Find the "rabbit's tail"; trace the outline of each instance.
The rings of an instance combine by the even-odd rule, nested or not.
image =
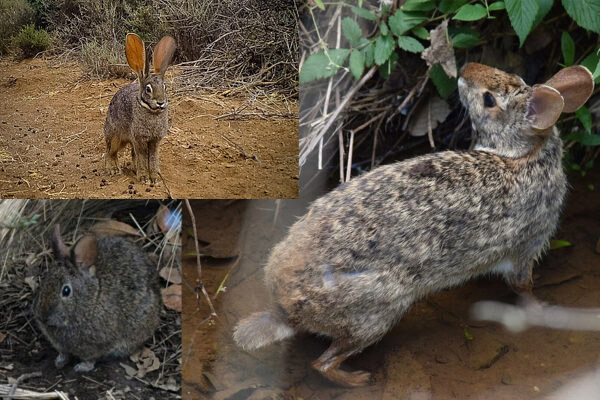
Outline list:
[[[254,350],[272,343],[278,341],[288,338],[294,335],[294,330],[289,326],[286,317],[279,312],[267,311],[265,312],[258,312],[253,314],[239,322],[234,331],[233,337],[238,346],[246,350]]]

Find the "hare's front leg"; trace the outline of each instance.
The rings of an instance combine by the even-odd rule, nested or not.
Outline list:
[[[135,141],[132,143],[135,156],[136,176],[138,181],[145,183],[149,183],[149,153],[148,142]]]
[[[148,145],[149,147],[148,151],[149,153],[149,174],[151,183],[156,183],[158,180],[160,175],[159,158],[159,148],[160,140],[150,141]]]
[[[113,136],[111,137],[105,136],[106,142],[105,165],[106,171],[111,175],[116,175],[122,173],[118,162],[118,152],[121,148],[121,139],[117,136]]]

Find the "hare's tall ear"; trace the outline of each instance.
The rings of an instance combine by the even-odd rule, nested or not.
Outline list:
[[[545,130],[551,127],[558,119],[564,107],[564,101],[559,91],[551,87],[544,85],[534,85],[531,96],[528,101],[527,117],[532,121],[532,127],[539,130]]]
[[[564,107],[563,112],[573,112],[580,108],[588,99],[591,95],[593,91],[594,85],[593,77],[590,71],[586,67],[579,65],[574,65],[561,70],[544,84],[550,86],[558,90],[564,99]]]
[[[54,255],[57,259],[62,260],[66,258],[69,254],[69,250],[63,241],[60,232],[60,224],[55,224],[51,235],[51,239],[53,250]]]
[[[164,76],[166,70],[168,66],[172,60],[176,47],[174,38],[170,36],[164,36],[159,42],[156,46],[153,53],[153,64],[155,73]]]
[[[145,76],[146,54],[143,41],[139,36],[133,33],[128,33],[126,39],[126,53],[127,61],[129,65],[134,71],[138,76],[139,81],[141,82]]]
[[[97,237],[93,234],[87,234],[80,238],[73,248],[71,256],[74,263],[81,272],[90,275],[95,275],[95,266],[97,259]]]

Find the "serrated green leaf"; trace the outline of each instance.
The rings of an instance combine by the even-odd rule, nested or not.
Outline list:
[[[364,48],[362,50],[363,55],[366,68],[370,68],[374,63],[374,46],[373,44],[369,44]]]
[[[479,36],[475,33],[476,34],[468,33],[459,33],[452,37],[452,43],[453,47],[458,48],[468,48],[474,46],[479,40]]]
[[[448,13],[452,13],[456,11],[470,0],[442,0],[439,5],[438,8],[441,12],[446,14]]]
[[[364,59],[363,55],[361,51],[355,49],[351,52],[349,60],[349,65],[350,71],[356,80],[360,79],[364,71]]]
[[[592,116],[590,111],[586,106],[582,106],[576,111],[576,115],[583,126],[586,133],[591,134],[592,120]]]
[[[391,73],[392,72],[393,72],[396,67],[396,62],[398,61],[399,57],[397,53],[396,52],[392,52],[392,53],[388,59],[384,64],[379,67],[379,73],[383,79],[387,79]]]
[[[577,132],[566,135],[564,140],[569,140],[577,142],[585,146],[600,146],[600,135],[593,134],[589,134],[584,132]]]
[[[600,48],[593,51],[587,56],[582,60],[580,64],[588,68],[593,75],[595,83],[600,83]]]
[[[406,12],[399,9],[388,20],[389,27],[393,33],[397,36],[402,36],[411,29],[423,22],[427,19],[423,14],[419,13],[411,12]]]
[[[392,53],[394,49],[395,45],[394,41],[391,35],[386,36],[379,36],[375,42],[374,59],[376,65],[380,66],[386,62]]]
[[[350,49],[330,49],[328,52],[329,58],[322,50],[308,57],[303,65],[299,75],[299,80],[300,84],[307,83],[315,80],[329,77],[334,75],[345,61],[350,53]]]
[[[475,21],[483,18],[487,16],[487,12],[484,6],[480,4],[476,4],[472,5],[470,4],[466,4],[461,7],[453,18],[453,19],[465,21]]]
[[[322,0],[314,0],[314,2],[318,8],[322,9],[320,10],[325,10],[325,6]]]
[[[353,6],[351,6],[351,9],[353,13],[363,18],[368,20],[375,21],[377,18],[375,14],[368,10],[361,8]]]
[[[562,0],[562,3],[569,16],[575,20],[577,24],[586,29],[600,34],[600,0]]]
[[[552,8],[554,0],[539,0],[539,9],[534,20],[533,25],[531,30],[535,29]]]
[[[429,11],[435,8],[435,1],[431,0],[407,0],[401,8],[402,10],[407,11]]]
[[[430,77],[436,88],[440,96],[444,99],[448,98],[454,91],[457,86],[457,79],[448,77],[441,66],[442,65],[437,64],[431,68],[430,73]]]
[[[387,36],[389,32],[389,30],[388,25],[384,22],[382,22],[380,26],[380,34],[384,36]]]
[[[489,5],[488,8],[489,11],[496,11],[505,9],[505,5],[504,1],[498,1]]]
[[[573,245],[568,241],[564,240],[551,240],[550,243],[550,250],[554,250],[566,247],[569,247]]]
[[[401,36],[399,37],[398,38],[398,44],[400,48],[406,51],[414,53],[419,53],[423,51],[424,49],[423,45],[416,39],[412,37],[408,36]]]
[[[533,23],[538,12],[539,6],[537,1],[525,0],[505,0],[506,8],[511,23],[520,40],[520,45],[521,47],[533,27]]]
[[[565,66],[570,66],[573,64],[575,53],[575,45],[569,33],[563,30],[561,37],[561,49]]]
[[[348,41],[352,47],[356,47],[359,43],[362,36],[362,30],[356,21],[349,17],[345,17],[342,21],[341,26],[342,24],[342,32],[344,36]]]
[[[418,27],[413,28],[411,32],[413,33],[413,35],[421,39],[425,40],[429,40],[430,38],[429,33],[425,28],[421,26],[416,26]]]

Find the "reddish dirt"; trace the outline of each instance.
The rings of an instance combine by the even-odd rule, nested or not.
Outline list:
[[[223,256],[240,255],[239,264],[231,259],[203,258],[202,281],[211,297],[222,282],[227,289],[212,300],[219,316],[208,321],[209,311],[201,296],[199,301],[192,289],[184,290],[183,345],[183,374],[182,395],[184,399],[212,398],[217,399],[400,399],[523,399],[546,398],[585,374],[596,373],[592,385],[598,395],[597,376],[599,370],[600,334],[596,332],[583,332],[537,328],[514,334],[495,323],[473,321],[469,315],[470,306],[484,299],[514,304],[516,297],[500,279],[492,277],[472,281],[461,287],[441,292],[415,304],[410,311],[383,340],[345,362],[343,368],[351,370],[362,369],[373,373],[373,384],[362,388],[348,389],[331,384],[311,368],[311,362],[327,348],[329,340],[309,335],[299,335],[293,339],[252,352],[242,351],[233,344],[232,333],[236,322],[253,312],[266,309],[271,301],[262,281],[263,271],[271,247],[283,238],[289,225],[305,212],[306,202],[282,200],[278,213],[278,222],[273,226],[276,203],[262,200],[244,203],[243,209],[238,204],[224,203],[220,210],[212,203],[195,203],[200,240],[207,249],[200,253],[211,255],[211,249],[230,248]],[[572,187],[559,230],[554,238],[570,241],[573,246],[550,251],[536,266],[534,295],[549,304],[580,308],[598,308],[600,304],[600,248],[596,254],[595,248],[600,236],[600,190],[589,190],[588,185],[600,180],[600,170],[584,177],[570,176]],[[184,259],[184,276],[193,289],[197,273],[194,259]],[[188,251],[194,248],[188,229],[183,242]],[[243,221],[241,229],[230,221]],[[220,232],[212,227],[220,223],[222,227]],[[204,222],[208,221],[209,229],[203,229]],[[571,398],[598,398],[576,396]]]
[[[117,90],[130,82],[124,79],[90,80],[82,78],[81,68],[76,64],[55,64],[37,58],[20,62],[0,61],[0,86],[3,92],[3,106],[0,110],[0,198],[166,198],[170,195],[174,198],[296,198],[298,193],[298,120],[283,115],[298,115],[297,103],[288,105],[276,96],[256,101],[205,94],[198,96],[170,96],[169,114],[170,122],[169,134],[160,145],[160,164],[164,181],[152,186],[135,182],[129,148],[121,152],[119,161],[125,166],[123,175],[109,176],[104,170],[104,149],[103,127],[109,102]],[[174,89],[173,73],[167,72],[167,89]],[[237,110],[252,116],[225,116]]]

